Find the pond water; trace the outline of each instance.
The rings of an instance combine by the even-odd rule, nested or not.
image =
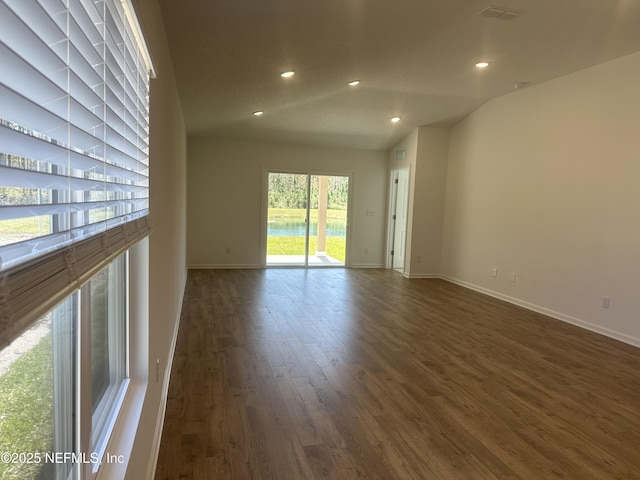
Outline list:
[[[268,222],[268,236],[304,236],[306,233],[306,224],[303,222],[280,220],[276,220]],[[327,222],[327,236],[336,237],[346,237],[346,225],[342,222]],[[311,222],[310,227],[310,236],[317,236],[317,222]]]

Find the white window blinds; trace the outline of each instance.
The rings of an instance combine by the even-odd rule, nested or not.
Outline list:
[[[42,275],[56,276],[46,268],[60,269],[66,285],[79,279],[148,233],[147,223],[149,179],[149,79],[152,72],[151,63],[129,0],[0,0],[0,328],[14,330],[15,324],[30,309],[17,300],[18,283],[33,296],[33,285],[46,280]],[[54,281],[43,289],[50,293],[64,288]],[[46,302],[36,296],[29,303]],[[24,274],[28,269],[32,272],[28,282]]]

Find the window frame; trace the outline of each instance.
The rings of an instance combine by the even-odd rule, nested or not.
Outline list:
[[[113,260],[102,270],[78,290],[80,317],[78,321],[81,341],[78,347],[78,369],[79,375],[78,382],[80,398],[80,431],[87,433],[80,437],[80,452],[90,452],[93,457],[102,459],[104,455],[130,383],[129,362],[129,330],[130,324],[129,301],[129,250],[125,252]],[[96,406],[93,405],[93,391],[87,386],[93,386],[92,369],[93,354],[92,329],[92,296],[91,282],[106,269],[113,269],[116,275],[107,272],[108,312],[109,385]],[[100,463],[93,463],[93,473],[97,473]],[[116,296],[122,298],[114,298],[113,291],[117,292]],[[114,344],[113,339],[123,342]],[[123,329],[122,333],[113,331]]]

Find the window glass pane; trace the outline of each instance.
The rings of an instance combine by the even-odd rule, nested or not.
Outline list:
[[[91,280],[89,286],[90,302],[92,401],[92,433],[93,443],[95,447],[103,436],[112,416],[115,412],[115,403],[126,375],[126,303],[125,299],[126,287],[126,255],[121,255]]]
[[[0,181],[0,207],[5,207],[0,210],[0,246],[9,244],[45,235],[52,233],[53,215],[48,215],[56,209],[51,206],[59,191],[48,188],[42,188],[38,185],[32,184],[28,187],[12,186],[20,184],[20,178],[26,175],[28,171],[47,174],[52,172],[51,165],[28,159],[4,154],[0,152],[0,167],[10,167],[11,174],[17,178],[13,181],[9,180],[9,170],[3,170],[2,181]]]
[[[104,394],[109,384],[109,352],[108,323],[109,292],[108,288],[109,280],[108,276],[110,268],[102,270],[90,283],[91,319],[91,360],[92,382],[92,405],[95,407]]]
[[[0,478],[7,480],[19,479],[66,478],[71,468],[70,462],[54,461],[54,453],[71,453],[75,442],[74,433],[75,392],[73,380],[75,376],[75,324],[77,317],[76,295],[72,295],[0,352],[0,452],[6,452],[12,457],[4,457],[0,465]],[[49,455],[49,461],[45,461],[45,455]]]

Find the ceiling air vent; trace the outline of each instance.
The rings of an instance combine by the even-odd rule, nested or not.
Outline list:
[[[482,10],[477,15],[487,18],[493,18],[503,20],[512,20],[519,17],[526,12],[525,11],[510,9],[503,7],[493,6],[489,6]]]

